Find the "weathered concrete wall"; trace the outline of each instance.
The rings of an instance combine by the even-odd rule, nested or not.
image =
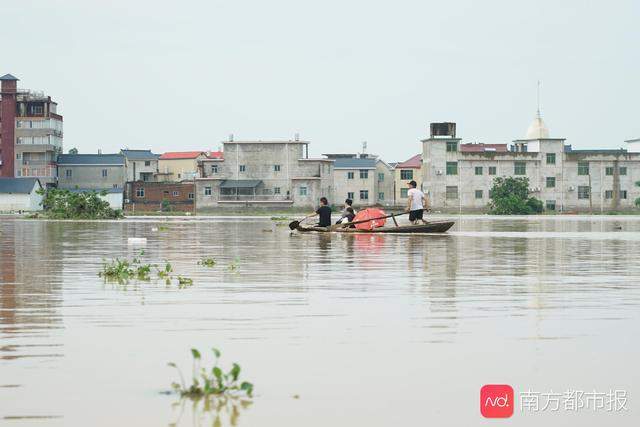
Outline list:
[[[33,192],[30,194],[12,194],[0,193],[0,212],[30,211],[41,211],[42,207],[40,204],[42,200],[42,196]]]
[[[159,160],[132,160],[126,159],[126,181],[135,181],[142,180],[141,174],[146,173],[150,174],[154,174],[159,170]],[[151,181],[156,178],[152,175],[151,175]],[[146,162],[149,162],[149,165],[146,165]]]
[[[375,178],[375,196],[376,204],[384,206],[395,206],[395,198],[394,191],[395,187],[393,170],[385,163],[379,160],[376,162]]]
[[[58,168],[58,184],[59,188],[70,189],[96,189],[94,190],[117,188],[124,189],[125,177],[124,165],[60,165]],[[103,170],[107,170],[107,176],[103,178],[102,173]],[[71,170],[71,177],[67,177],[67,170]]]
[[[360,178],[360,169],[334,169],[334,174],[335,196],[339,205],[348,197],[352,198],[354,207],[360,207],[371,206],[376,203],[376,169],[362,169],[367,171],[367,178]],[[360,191],[367,191],[368,199],[361,198]],[[349,173],[353,173],[353,178],[349,179]]]
[[[178,182],[148,182],[136,181],[127,183],[126,199],[129,201],[125,205],[125,210],[129,212],[142,211],[161,211],[163,200],[168,200],[171,211],[195,212],[195,185],[193,181]]]

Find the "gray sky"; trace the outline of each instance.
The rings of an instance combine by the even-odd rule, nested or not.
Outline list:
[[[625,139],[640,137],[640,1],[532,1],[401,1],[297,0],[159,1],[21,0],[0,5],[0,36],[4,42],[0,73],[12,73],[21,79],[21,87],[45,91],[57,100],[65,121],[65,151],[76,145],[81,152],[116,152],[120,147],[150,148],[157,152],[216,148],[232,132],[237,139],[293,138],[294,132],[311,141],[311,153],[359,151],[362,141],[368,141],[369,152],[381,154],[386,161],[403,160],[421,151],[419,140],[426,135],[429,121],[455,121],[464,142],[502,143],[523,137],[536,111],[536,81],[542,80],[542,113],[553,137],[567,137],[567,142],[581,148],[620,147]]]

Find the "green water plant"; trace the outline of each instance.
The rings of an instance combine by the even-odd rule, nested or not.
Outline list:
[[[215,348],[211,349],[214,357],[214,362],[212,368],[206,368],[201,365],[201,352],[193,347],[191,350],[192,360],[192,375],[191,384],[188,385],[182,372],[175,363],[172,362],[167,365],[174,368],[178,371],[180,382],[176,382],[172,383],[172,389],[182,397],[194,399],[205,398],[211,396],[243,396],[252,397],[254,387],[252,383],[244,381],[240,382],[240,376],[241,368],[239,364],[233,363],[231,369],[225,372],[219,365],[219,360],[222,352]]]
[[[273,221],[287,221],[291,218],[284,216],[272,216],[270,219]]]
[[[170,274],[173,272],[173,268],[171,264],[167,261],[165,261],[165,265],[163,269],[159,269],[156,265],[157,273],[158,277],[162,279],[168,279],[170,278]]]
[[[179,288],[183,288],[194,285],[193,284],[193,279],[187,277],[181,276],[177,276],[178,286]]]
[[[240,262],[240,258],[238,257],[236,257],[229,265],[228,267],[230,272],[239,272]]]
[[[110,262],[104,262],[102,269],[98,274],[99,276],[109,280],[126,281],[130,279],[136,278],[140,280],[149,280],[150,277],[151,265],[147,264],[142,264],[139,259],[136,258],[131,262],[125,259],[116,258]]]
[[[214,258],[210,257],[206,257],[197,262],[199,266],[200,265],[207,267],[212,268],[216,265],[216,261]]]

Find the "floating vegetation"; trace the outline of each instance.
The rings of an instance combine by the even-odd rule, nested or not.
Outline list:
[[[238,257],[236,257],[230,264],[228,267],[229,271],[234,272],[239,272],[240,262],[240,258]]]
[[[284,216],[272,216],[270,219],[273,221],[287,221],[291,218]]]
[[[158,230],[161,231],[168,231],[168,227],[164,225],[162,225],[158,227]]]
[[[118,209],[115,210],[111,208],[109,203],[105,200],[107,193],[106,191],[99,192],[93,191],[73,192],[63,189],[49,188],[37,190],[37,193],[43,196],[41,203],[43,207],[43,215],[52,219],[118,219],[124,217],[122,210]]]
[[[158,277],[162,279],[170,279],[170,275],[173,271],[172,265],[167,261],[165,263],[164,269],[159,269],[156,265],[157,273]]]
[[[216,265],[216,261],[214,258],[210,257],[206,257],[198,261],[198,265],[200,265],[211,268],[215,266]]]
[[[218,365],[221,353],[218,349],[213,347],[214,363],[210,370],[201,366],[201,353],[197,349],[191,348],[192,360],[192,379],[191,384],[187,386],[184,376],[175,363],[172,362],[167,365],[176,369],[180,378],[180,383],[172,382],[172,389],[182,397],[197,399],[212,396],[243,396],[252,397],[253,393],[253,384],[249,382],[239,380],[241,368],[237,363],[233,363],[231,369],[225,373]]]
[[[177,276],[177,279],[179,288],[183,288],[194,285],[193,284],[193,280],[190,278],[181,276]]]
[[[127,260],[122,260],[117,258],[107,264],[107,262],[103,263],[102,271],[99,272],[98,275],[108,280],[115,280],[121,282],[125,282],[131,279],[136,278],[140,280],[149,280],[150,277],[151,265],[147,264],[141,264],[140,260],[136,258],[131,262]]]

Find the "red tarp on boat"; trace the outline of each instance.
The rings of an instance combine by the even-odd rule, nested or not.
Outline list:
[[[376,208],[368,208],[358,212],[355,217],[353,221],[355,222],[372,218],[379,218],[387,215],[383,210]],[[371,230],[375,228],[383,227],[386,221],[386,218],[378,219],[354,225],[358,229]]]

